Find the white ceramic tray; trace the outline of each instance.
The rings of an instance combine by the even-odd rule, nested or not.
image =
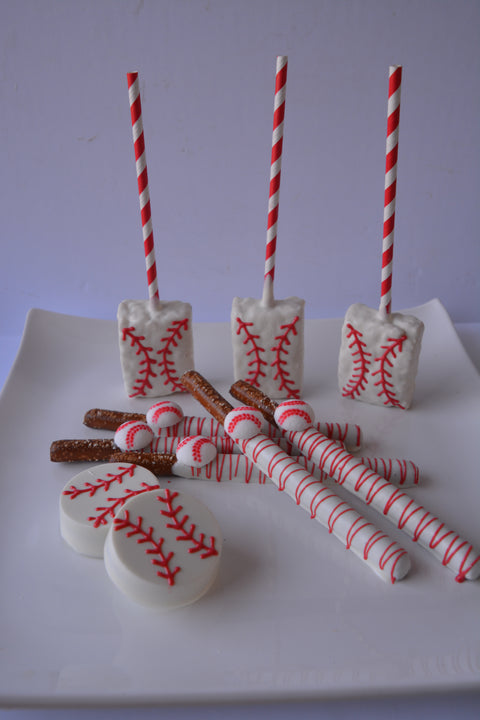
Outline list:
[[[58,501],[63,486],[80,467],[49,463],[49,446],[53,439],[109,435],[82,426],[83,413],[91,407],[146,410],[151,401],[126,399],[120,373],[115,323],[32,310],[28,315],[22,343],[0,399],[0,500],[2,510],[0,528],[0,706],[131,704],[248,699],[317,698],[368,693],[474,688],[480,686],[480,582],[457,584],[452,573],[368,508],[356,507],[409,549],[413,568],[407,579],[393,586],[384,584],[337,541],[274,487],[173,480],[207,503],[220,521],[225,537],[222,567],[214,589],[198,603],[170,614],[159,614],[133,605],[116,590],[105,573],[102,561],[77,555],[62,542],[58,527]],[[411,311],[426,323],[414,405],[407,413],[341,399],[335,384],[341,319],[306,321],[305,399],[313,405],[319,419],[348,420],[362,425],[366,454],[409,458],[420,464],[423,483],[410,494],[474,544],[480,546],[478,460],[480,420],[480,377],[466,355],[440,302],[434,301]],[[228,396],[232,364],[228,324],[199,324],[194,327],[196,366],[221,392]],[[187,414],[206,414],[190,396],[176,396]]]

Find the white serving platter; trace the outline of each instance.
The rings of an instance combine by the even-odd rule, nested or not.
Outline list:
[[[81,423],[86,410],[95,407],[145,411],[153,401],[127,399],[122,386],[115,322],[68,316],[35,309],[28,314],[21,346],[0,398],[0,586],[0,706],[71,706],[180,703],[204,701],[304,699],[480,687],[480,582],[457,583],[453,574],[384,519],[348,497],[358,510],[402,544],[410,553],[413,569],[404,581],[388,586],[286,496],[271,486],[174,480],[170,482],[206,502],[219,520],[225,537],[221,569],[214,588],[196,604],[167,614],[149,611],[128,601],[110,582],[101,560],[76,555],[60,538],[58,504],[63,485],[80,470],[80,465],[54,464],[49,461],[49,445],[55,439],[109,436],[107,431],[90,430]],[[421,466],[421,485],[409,493],[472,543],[480,547],[478,452],[480,424],[480,377],[465,352],[443,307],[437,299],[410,311],[426,323],[414,404],[408,412],[386,409],[340,398],[335,377],[342,319],[306,321],[306,356],[304,398],[313,406],[319,419],[357,422],[363,429],[365,454],[409,458]],[[196,367],[225,397],[233,380],[229,325],[219,323],[194,325]],[[205,415],[205,411],[188,395],[176,395],[186,414]]]

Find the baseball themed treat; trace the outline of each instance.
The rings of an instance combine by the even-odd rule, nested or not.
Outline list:
[[[222,534],[217,520],[205,505],[192,496],[166,488],[139,495],[126,502],[116,515],[105,542],[104,560],[108,575],[119,590],[132,600],[143,605],[166,610],[180,607],[193,603],[209,590],[217,575],[222,549]]]
[[[153,432],[146,422],[139,420],[128,420],[116,428],[114,438],[74,439],[58,440],[51,443],[50,450],[50,461],[55,462],[86,462],[104,460],[108,459],[113,452],[120,451],[139,451],[145,449],[151,449],[154,438]]]
[[[190,304],[178,301],[160,301],[158,289],[146,159],[138,73],[127,74],[140,207],[149,296],[149,300],[125,300],[120,303],[117,314],[121,365],[126,392],[129,397],[161,396],[183,391],[179,378],[185,370],[193,368],[192,308]]]
[[[386,155],[382,263],[381,298],[378,312],[360,303],[349,306],[344,320],[338,366],[338,379],[341,392],[344,397],[363,401],[382,406],[408,409],[412,401],[424,327],[422,322],[413,316],[391,312],[391,294],[396,192],[400,99],[402,66],[389,66],[388,113]]]
[[[152,442],[154,436],[153,432],[148,424],[140,421],[131,420],[124,423],[115,431],[114,442],[121,450],[128,451],[134,451],[143,449]]]
[[[385,581],[393,583],[406,575],[411,567],[407,552],[399,545],[361,516],[331,489],[312,475],[266,435],[258,431],[262,422],[254,408],[241,408],[236,410],[196,371],[188,371],[181,379],[186,388],[220,423],[224,424],[226,432],[235,440],[245,455],[274,482],[278,489],[285,492],[314,519],[322,524]],[[251,432],[255,434],[251,437],[244,437]]]
[[[274,282],[280,183],[288,58],[280,55],[276,63],[276,75],[267,231],[266,253],[263,292],[262,299],[234,297],[231,314],[231,327],[234,361],[234,375],[236,379],[245,379],[274,397],[299,397],[303,381],[304,325],[304,300],[294,297],[281,300],[274,300]]]
[[[203,479],[214,479],[218,481],[233,480],[249,483],[252,475],[252,469],[241,462],[242,456],[240,447],[229,437],[208,439],[204,436],[196,436],[192,438],[170,437],[158,437],[140,451],[122,451],[110,439],[87,440],[78,439],[53,441],[49,455],[52,462],[93,462],[104,461],[137,464],[150,470],[160,476],[197,477]],[[410,460],[372,457],[361,457],[359,461],[396,485],[406,487],[419,484],[419,468]],[[321,478],[325,483],[329,477],[319,469],[315,463],[309,461],[288,441],[283,438],[276,438],[275,442],[283,450],[291,455],[313,475]],[[200,441],[203,457],[190,463],[190,458],[186,454],[187,442]],[[179,454],[176,450],[182,443],[183,447]],[[203,472],[196,472],[201,468]],[[264,483],[264,479],[257,481]]]
[[[275,422],[288,424],[290,428],[295,427],[295,417],[298,429],[287,432],[287,437],[305,456],[339,484],[356,495],[430,552],[446,567],[455,573],[457,582],[480,578],[480,552],[469,543],[445,525],[442,521],[419,504],[405,492],[397,487],[319,431],[311,424],[312,416],[302,408],[300,403],[283,402],[279,404],[265,396],[257,389],[252,387],[250,393],[232,391],[233,396],[241,396],[243,402],[247,397],[253,407],[261,408],[264,417],[268,412],[274,416]]]
[[[116,513],[128,499],[138,494],[157,489],[159,484],[155,475],[146,469],[133,464],[109,463],[97,467],[84,470],[71,479],[66,485],[60,497],[60,529],[62,537],[76,552],[93,557],[102,557],[104,544],[108,529]]]
[[[222,425],[211,418],[191,416],[184,416],[179,422],[175,422],[173,417],[171,425],[165,425],[160,428],[149,422],[150,426],[159,438],[172,437],[180,437],[199,434],[218,440],[222,438],[229,440]],[[148,421],[148,414],[125,412],[95,408],[88,410],[85,414],[83,423],[88,427],[96,429],[115,430],[122,424],[130,420]],[[340,442],[352,451],[360,450],[362,443],[362,436],[361,429],[357,424],[338,422],[322,422],[317,422],[316,427],[325,435]],[[285,436],[286,432],[279,429],[274,425],[269,424],[266,431],[270,436],[279,439]],[[222,452],[232,452],[230,449]]]

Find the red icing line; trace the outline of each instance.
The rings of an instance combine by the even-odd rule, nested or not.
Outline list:
[[[250,421],[254,424],[261,430],[262,423],[259,417],[252,413],[246,412],[238,412],[231,418],[227,428],[226,429],[228,433],[232,433],[240,422],[246,421]],[[241,410],[238,407],[237,410]]]
[[[152,416],[153,422],[157,422],[160,417],[167,412],[175,414],[181,421],[184,418],[180,409],[174,405],[165,404],[155,410]]]
[[[133,477],[136,466],[133,464],[126,468],[122,468],[120,465],[118,469],[122,472],[114,474],[108,473],[106,479],[97,478],[97,484],[86,482],[83,488],[78,488],[72,485],[69,489],[63,491],[63,495],[69,496],[72,500],[84,493],[88,493],[91,498],[97,491],[101,489],[108,491],[112,482],[117,482],[122,483],[125,476]]]
[[[171,492],[168,488],[164,490],[165,498],[160,495],[155,499],[166,505],[166,509],[160,509],[161,514],[172,520],[165,527],[178,531],[177,541],[185,541],[191,543],[192,547],[188,549],[188,553],[195,553],[199,552],[202,559],[218,555],[218,551],[215,547],[216,540],[214,536],[210,536],[210,545],[205,544],[205,534],[200,532],[198,540],[195,536],[196,525],[192,522],[188,531],[185,527],[189,520],[189,514],[184,514],[180,519],[179,516],[183,510],[183,506],[179,505],[175,508],[174,502],[178,496],[177,492]]]
[[[162,549],[164,539],[162,536],[157,542],[153,537],[153,528],[149,527],[147,530],[143,528],[143,519],[140,515],[136,523],[131,521],[129,511],[125,509],[125,518],[116,517],[114,521],[114,530],[118,531],[130,528],[126,534],[127,538],[138,536],[137,543],[142,544],[148,544],[150,547],[144,551],[149,555],[155,555],[151,560],[152,564],[163,569],[156,572],[157,576],[165,578],[170,586],[175,585],[175,575],[182,569],[179,567],[171,568],[170,564],[175,553],[171,552],[165,555]]]
[[[401,353],[403,349],[403,344],[407,339],[407,335],[397,338],[388,338],[389,345],[384,345],[380,348],[385,351],[380,357],[375,358],[374,362],[380,362],[379,369],[371,373],[373,377],[380,374],[380,379],[374,383],[375,388],[380,386],[380,390],[377,397],[385,396],[384,405],[397,407],[401,409],[405,409],[395,397],[395,391],[393,383],[391,382],[392,374],[388,368],[394,369],[394,361],[397,357],[397,352]]]
[[[281,425],[290,417],[298,417],[304,419],[307,423],[311,423],[311,418],[309,413],[305,411],[301,410],[297,408],[298,409],[288,409],[281,413],[280,417],[278,419],[278,424]]]
[[[273,379],[279,381],[278,390],[286,390],[289,397],[299,398],[300,394],[299,388],[294,388],[295,382],[290,377],[290,372],[283,367],[288,364],[288,360],[281,356],[288,356],[289,352],[288,348],[291,344],[289,337],[292,334],[297,337],[296,325],[299,320],[299,316],[296,316],[292,322],[280,326],[280,330],[285,330],[284,333],[275,337],[278,343],[270,350],[275,353],[275,358],[270,367],[276,368],[276,373]]]
[[[167,328],[168,335],[164,336],[160,341],[163,345],[162,349],[156,352],[162,359],[158,362],[160,370],[159,376],[165,376],[164,385],[169,386],[172,392],[178,391],[185,392],[185,389],[181,383],[177,373],[174,360],[169,359],[173,352],[172,348],[178,348],[178,342],[182,340],[182,330],[187,332],[189,327],[188,318],[184,318],[183,320],[173,321],[171,326]]]
[[[253,334],[249,329],[255,324],[252,322],[244,322],[241,318],[237,317],[238,328],[235,334],[240,335],[243,331],[246,337],[243,341],[244,345],[251,344],[251,349],[245,353],[247,357],[253,355],[253,360],[249,361],[248,366],[252,368],[247,374],[246,380],[252,385],[258,388],[260,384],[259,378],[266,376],[261,366],[266,366],[267,362],[260,356],[266,351],[257,342],[261,336]]]
[[[134,447],[134,442],[136,434],[141,431],[145,429],[144,425],[138,424],[138,421],[130,421],[131,426],[127,431],[125,440],[128,448],[131,449]]]
[[[361,473],[354,486],[355,490],[359,491],[365,482],[372,483],[366,494],[366,503],[371,503],[381,490],[387,490],[388,494],[383,509],[383,514],[388,516],[396,502],[403,499],[409,500],[400,515],[397,528],[402,529],[408,524],[414,541],[418,541],[426,530],[435,523],[440,523],[429,543],[422,543],[433,549],[451,535],[452,539],[443,555],[442,564],[446,567],[458,552],[466,547],[465,553],[460,565],[460,570],[456,576],[457,582],[462,582],[471,568],[480,561],[480,556],[476,556],[467,568],[467,558],[474,549],[471,545],[461,540],[459,536],[451,531],[445,531],[444,535],[437,540],[437,536],[444,526],[437,518],[420,506],[404,492],[381,477],[373,470],[369,474],[367,469]],[[317,447],[321,450],[320,458],[315,458],[320,469],[336,479],[339,484],[344,484],[349,474],[359,469],[361,465],[351,454],[341,448],[332,441],[311,429],[307,429],[301,433],[290,433],[291,438],[295,437],[297,445],[306,455],[310,460]],[[458,540],[459,545],[453,548]]]
[[[357,516],[357,512],[319,480],[311,475],[303,476],[302,468],[298,467],[298,463],[292,458],[288,458],[284,452],[279,449],[268,462],[267,473],[271,478],[278,464],[290,460],[282,470],[278,479],[278,489],[284,492],[287,482],[300,472],[303,477],[299,482],[295,491],[295,499],[298,505],[304,492],[313,486],[318,486],[318,489],[310,503],[310,517],[314,519],[320,506],[329,499],[333,499],[337,502],[327,517],[327,527],[330,533],[333,532],[337,520],[350,512]],[[396,565],[402,556],[407,554],[405,550],[397,546],[396,550],[389,551],[396,544],[392,542],[384,552],[379,561],[382,571],[390,560],[396,556],[390,572],[391,582],[395,582],[394,574]],[[358,532],[363,528],[373,526],[360,516],[355,519],[347,532],[346,547],[350,548],[352,542]],[[276,447],[274,442],[266,437],[260,437],[251,451],[253,461],[258,462],[263,452],[269,448]],[[367,559],[369,554],[376,543],[389,536],[376,530],[372,537],[367,540],[364,549],[364,558]],[[247,445],[250,441],[244,440],[238,443],[244,452]]]
[[[108,523],[107,517],[111,517],[114,518],[118,511],[125,504],[127,500],[145,492],[158,490],[158,484],[152,485],[142,482],[140,490],[131,490],[128,488],[125,489],[125,494],[119,498],[106,498],[111,503],[110,505],[96,508],[97,511],[102,511],[98,516],[91,516],[87,519],[92,522],[95,528]]]
[[[361,339],[364,334],[357,330],[348,322],[346,326],[348,330],[346,337],[347,340],[352,339],[348,347],[350,349],[353,363],[353,371],[352,376],[342,389],[342,396],[354,399],[360,396],[366,388],[371,355],[366,349],[368,345]]]
[[[138,373],[140,377],[136,379],[129,397],[146,396],[146,389],[151,389],[152,385],[150,379],[157,376],[153,370],[156,360],[149,354],[154,350],[150,347],[143,344],[145,337],[140,335],[135,335],[135,326],[122,328],[122,341],[130,340],[130,347],[137,347],[136,356],[142,355],[144,357],[138,361],[140,368]]]

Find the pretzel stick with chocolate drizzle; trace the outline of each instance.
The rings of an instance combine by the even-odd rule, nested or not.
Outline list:
[[[162,429],[160,436],[172,437],[177,436],[203,435],[212,438],[227,437],[223,425],[211,418],[191,416],[185,416],[178,424]],[[135,413],[96,408],[88,410],[84,415],[83,424],[94,429],[116,430],[120,425],[131,420],[146,422],[146,415],[141,413]],[[356,451],[360,448],[362,440],[360,426],[350,423],[328,422],[319,422],[316,427],[327,436],[341,442],[352,451]],[[279,430],[273,422],[268,430],[269,436],[277,438],[284,437],[286,432]]]
[[[469,543],[449,528],[437,517],[420,505],[406,493],[387,480],[321,433],[312,425],[307,425],[304,430],[288,432],[287,437],[309,460],[314,462],[338,483],[356,495],[430,552],[446,567],[455,573],[457,582],[479,579],[480,573],[480,552]],[[265,417],[283,406],[288,413],[288,401],[278,406],[259,390],[245,383],[234,383],[230,391],[234,397],[260,410]]]
[[[385,581],[393,583],[406,575],[410,568],[410,562],[407,552],[399,545],[361,516],[336,494],[333,490],[317,479],[285,452],[270,438],[261,432],[245,440],[235,440],[244,453],[279,489],[286,492],[299,505],[340,540]],[[223,423],[233,408],[200,374],[194,371],[189,371],[180,378],[183,385],[219,423]]]

